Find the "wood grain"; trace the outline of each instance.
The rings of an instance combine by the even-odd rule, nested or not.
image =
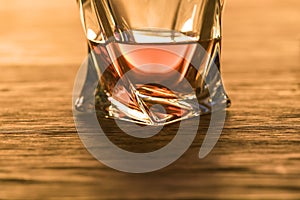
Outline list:
[[[227,89],[233,103],[232,107],[228,109],[225,126],[221,138],[209,156],[201,160],[197,156],[204,132],[198,135],[190,149],[177,161],[163,170],[146,174],[130,174],[118,172],[101,164],[89,154],[82,144],[76,132],[72,116],[71,103],[73,82],[78,68],[85,55],[85,47],[75,2],[67,1],[52,1],[42,2],[30,0],[25,2],[14,0],[8,1],[0,0],[1,4],[6,6],[0,8],[1,27],[0,32],[0,189],[0,199],[300,199],[300,86],[299,53],[300,25],[299,0],[278,1],[274,0],[263,0],[244,1],[232,0],[227,2],[224,18],[223,75]]]

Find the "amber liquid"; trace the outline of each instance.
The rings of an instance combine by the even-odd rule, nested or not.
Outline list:
[[[213,55],[220,44],[220,40],[208,40],[210,41],[191,42],[173,43],[163,44],[159,43],[145,44],[111,42],[107,44],[101,44],[90,41],[95,66],[98,70],[100,79],[98,89],[96,93],[97,105],[97,110],[105,111],[104,116],[117,116],[119,118],[126,118],[132,114],[136,121],[145,121],[145,119],[140,119],[150,117],[144,115],[145,111],[149,114],[156,123],[182,118],[184,116],[195,115],[194,111],[198,110],[198,106],[188,102],[193,99],[207,100],[205,92],[205,83],[202,78]],[[151,110],[151,106],[158,104],[162,106]]]

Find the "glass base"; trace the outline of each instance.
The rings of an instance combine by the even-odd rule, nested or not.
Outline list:
[[[91,65],[87,65],[83,71],[87,71],[86,77],[84,81],[80,94],[76,96],[74,105],[76,110],[82,112],[96,112],[98,119],[105,118],[117,119],[120,120],[145,125],[160,126],[199,116],[230,107],[231,102],[224,89],[220,76],[214,81],[206,85],[204,89],[197,89],[191,94],[185,94],[175,93],[163,86],[147,84],[137,87],[132,86],[128,90],[130,91],[126,102],[114,97],[118,94],[112,95],[107,93],[99,83],[97,76],[95,76],[95,70]]]

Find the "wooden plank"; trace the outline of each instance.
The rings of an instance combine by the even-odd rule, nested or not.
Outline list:
[[[223,72],[226,86],[233,103],[232,107],[228,109],[226,122],[221,138],[209,156],[201,160],[196,157],[206,128],[201,129],[191,148],[176,162],[163,170],[146,174],[128,174],[115,171],[101,164],[87,152],[77,135],[72,116],[71,105],[71,98],[73,83],[78,67],[85,55],[85,47],[76,6],[73,2],[64,0],[59,3],[52,1],[43,3],[31,0],[25,3],[15,0],[5,2],[6,7],[1,7],[0,18],[9,20],[3,22],[5,29],[0,29],[0,172],[0,199],[225,199],[300,199],[300,120],[299,43],[300,21],[299,10],[300,2],[295,0],[278,1],[274,0],[228,1],[224,18]],[[0,0],[3,5],[5,0]]]

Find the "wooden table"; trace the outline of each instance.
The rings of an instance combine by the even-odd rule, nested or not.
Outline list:
[[[65,0],[59,1],[34,1],[0,0],[1,5],[0,10],[0,118],[0,199],[300,199],[300,84],[299,79],[300,1],[296,0],[279,1],[275,0],[257,0],[247,1],[231,0],[227,2],[224,18],[223,75],[227,89],[233,103],[232,107],[228,110],[225,126],[221,138],[209,156],[201,160],[197,158],[200,143],[197,139],[187,152],[177,162],[162,170],[146,174],[129,174],[116,171],[105,166],[92,157],[83,146],[76,132],[72,116],[71,101],[73,82],[78,68],[85,55],[84,39],[75,2]]]

